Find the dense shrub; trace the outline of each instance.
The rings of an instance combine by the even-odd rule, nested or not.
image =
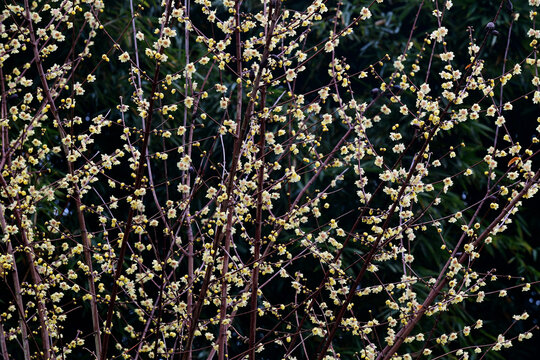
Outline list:
[[[538,104],[540,100],[537,13],[540,1],[392,1],[169,1],[24,1],[6,1],[0,19],[1,162],[0,167],[0,205],[2,281],[0,347],[4,359],[142,359],[325,359],[502,358],[512,351],[523,359],[536,354],[526,346],[515,346],[533,335],[538,316],[536,250],[528,238],[539,227],[530,221],[537,212],[531,200],[538,190]]]

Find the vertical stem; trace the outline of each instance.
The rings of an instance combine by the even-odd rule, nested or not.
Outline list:
[[[15,291],[15,300],[17,304],[19,312],[19,324],[21,331],[23,352],[25,360],[30,360],[30,348],[28,340],[27,323],[26,325],[24,305],[22,298],[20,283],[18,275],[17,264],[15,260],[15,256],[10,239],[7,243],[8,250],[8,254],[13,260],[12,267],[13,265],[12,274]],[[7,118],[7,93],[5,88],[5,84],[3,71],[3,67],[0,67],[1,102],[0,118],[3,119]],[[2,155],[2,166],[8,159],[6,158],[8,139],[8,126],[1,126],[1,133]],[[4,210],[0,203],[0,224],[3,232],[5,235],[7,225],[5,221]],[[5,340],[3,326],[0,330],[2,333],[2,352],[4,353]],[[9,359],[5,356],[4,354],[4,359]]]
[[[81,208],[80,192],[76,185],[75,198],[77,206],[77,213],[82,235],[85,260],[86,264],[89,268],[88,278],[90,295],[92,296],[91,301],[91,309],[94,334],[94,338],[96,350],[96,356],[100,358],[101,345],[99,319],[99,315],[97,310],[96,295],[92,262],[90,251],[90,244],[87,233],[84,217]],[[31,41],[33,46],[34,58],[45,94],[52,109],[53,116],[60,126],[60,121],[45,75],[41,58],[38,49],[38,41],[35,37],[29,9],[28,0],[25,0],[25,7],[27,20],[29,24]],[[72,176],[74,172],[72,164],[68,162],[69,170]],[[42,324],[42,332],[47,331]],[[49,357],[48,352],[48,340],[47,343],[47,358]],[[36,271],[32,269],[32,274]],[[41,303],[38,300],[38,305]],[[36,273],[38,277],[40,276]]]
[[[188,214],[186,220],[187,225],[188,247],[188,280],[187,284],[188,288],[187,295],[187,310],[188,314],[191,314],[193,310],[193,292],[191,288],[194,280],[194,238],[191,224],[192,220],[188,204]],[[184,26],[184,33],[186,65],[190,63],[190,34],[187,26]],[[191,158],[192,148],[193,126],[190,126],[190,129],[188,143],[188,149],[187,153]],[[184,173],[183,182],[185,186],[191,184],[190,173],[189,170]],[[184,4],[186,16],[189,17],[190,13],[190,0],[184,0]],[[188,96],[188,90],[192,92],[191,84],[191,80],[187,78],[185,92],[185,96]],[[188,109],[184,106],[184,129],[187,125],[188,115]],[[187,360],[192,360],[192,348],[189,346]],[[183,146],[186,147],[186,136],[184,132],[183,139]],[[188,198],[189,194],[185,194],[184,201]]]
[[[7,351],[7,347],[5,337],[5,333],[2,322],[0,320],[0,348],[3,359],[8,360],[9,360],[9,355]]]
[[[30,346],[28,340],[28,332],[27,325],[25,317],[25,313],[24,304],[21,293],[21,289],[16,262],[14,260],[13,265],[13,274],[12,274],[15,290],[15,295],[20,317],[19,322],[21,330],[22,342],[24,356],[25,360],[31,360]],[[12,245],[10,240],[8,243],[8,252],[13,259],[15,259]]]
[[[33,248],[26,234],[21,214],[18,209],[15,212],[15,218],[20,230],[22,244],[25,248],[25,252],[33,284],[37,289],[42,284],[42,280],[36,268],[34,260]],[[50,338],[47,325],[47,311],[44,300],[45,296],[40,296],[45,293],[41,291],[36,291],[37,312],[40,325],[40,331],[42,342],[42,348],[40,352],[42,352],[45,359],[50,359]],[[22,298],[20,297],[21,289],[18,283],[18,276],[17,272],[14,272],[14,281],[16,285],[16,290],[19,295],[17,298],[18,305],[22,306]],[[11,246],[11,242],[8,245],[8,251],[10,251],[14,259],[15,259]],[[3,186],[7,187],[4,177],[0,177]],[[21,315],[21,321],[23,318],[24,312]],[[27,339],[27,337],[23,332],[23,336]],[[19,308],[22,312],[22,307]],[[9,199],[15,201],[15,199]],[[20,203],[18,207],[20,209]]]
[[[8,114],[7,107],[7,95],[4,78],[3,67],[0,67],[1,104],[1,119],[6,119]],[[2,150],[2,154],[1,158],[0,167],[4,167],[3,166],[6,160],[6,153],[7,147],[9,143],[8,138],[8,126],[0,126],[1,135],[0,139]]]
[[[91,297],[90,301],[91,309],[92,322],[94,334],[94,339],[96,355],[98,359],[101,357],[101,335],[99,315],[97,307],[95,283],[92,261],[91,248],[91,243],[88,237],[88,235],[84,215],[81,209],[81,205],[80,192],[78,186],[75,186],[75,198],[77,210],[77,214],[83,242],[83,250],[86,264],[88,267],[88,275],[87,273],[89,288],[89,293]],[[73,168],[71,163],[68,163],[70,172],[73,176],[74,173]]]
[[[262,207],[263,203],[262,194],[264,187],[264,160],[265,156],[264,152],[265,144],[265,137],[266,119],[264,116],[260,118],[261,122],[260,125],[259,152],[260,150],[259,159],[261,165],[258,171],[258,179],[256,221],[257,226],[256,228],[254,244],[254,257],[252,273],[251,300],[250,326],[249,341],[249,360],[255,360],[256,325],[257,313],[258,283],[260,250],[262,231]],[[265,100],[265,94],[264,90],[261,99],[261,107],[264,108]]]
[[[121,274],[127,248],[127,242],[131,231],[131,227],[134,215],[134,210],[130,208],[127,219],[124,233],[118,258],[116,270],[113,279],[113,286],[106,319],[105,332],[102,342],[102,347],[101,360],[105,360],[107,352],[111,326],[113,311],[118,291],[118,281],[117,281]],[[146,129],[143,136],[143,142],[141,152],[141,156],[138,162],[139,164],[137,170],[134,188],[138,189],[141,184],[144,171],[145,160],[147,156],[148,145],[149,139],[152,114],[154,110],[154,101],[151,101],[149,108],[148,115],[146,119]],[[157,65],[155,75],[152,84],[152,89],[151,94],[155,93],[157,86],[157,78],[159,74],[159,65]]]
[[[49,89],[43,68],[41,56],[40,57],[38,46],[38,40],[36,39],[30,14],[30,8],[28,0],[24,0],[24,4],[26,20],[28,23],[30,38],[35,63],[38,70],[43,89],[52,108],[56,119],[57,115],[53,100]],[[46,308],[44,304],[44,300],[39,298],[39,292],[37,295],[36,293],[41,335],[43,344],[43,354],[45,359],[50,359],[50,339],[46,320],[47,314]],[[27,250],[26,255],[29,264],[31,276],[35,286],[41,285],[41,278],[35,266],[33,253]],[[29,249],[33,249],[22,226],[22,219],[18,210],[15,214],[21,230],[21,237],[23,241],[23,245]],[[2,178],[3,185],[6,186],[4,179]]]
[[[226,351],[227,325],[226,321],[227,299],[227,273],[229,261],[229,252],[231,243],[234,208],[234,202],[229,197],[226,209],[228,211],[227,218],[227,225],[225,237],[225,241],[223,255],[223,264],[221,274],[222,278],[221,291],[220,320],[220,328],[218,338],[218,360],[224,360]],[[242,141],[242,130],[240,125],[242,120],[242,101],[243,91],[242,82],[238,82],[237,87],[236,122],[239,136],[235,145],[238,145],[238,149],[235,149],[236,157],[234,155],[231,165],[231,169],[229,181],[229,191],[232,196],[232,189],[234,182],[234,175],[240,155],[240,149]],[[240,14],[240,6],[243,0],[236,0],[235,5],[235,16],[236,26],[235,31],[236,53],[236,66],[237,78],[242,79],[242,55],[240,29],[241,29]],[[249,118],[245,118],[243,124],[246,128],[249,121]]]
[[[15,260],[15,256],[12,245],[10,240],[8,238],[7,244],[7,248],[9,256],[13,259],[12,268],[12,276],[14,285],[15,295],[15,301],[16,301],[19,314],[19,325],[21,330],[22,342],[23,351],[25,360],[31,360],[30,346],[28,340],[28,334],[27,325],[25,317],[25,313],[24,304],[22,297],[22,293],[19,279],[18,272],[17,264]],[[0,203],[0,223],[3,233],[6,233],[6,225],[4,214],[4,209]]]
[[[227,334],[226,314],[227,306],[227,297],[228,293],[227,288],[227,273],[230,256],[229,255],[231,240],[231,233],[233,218],[233,206],[229,206],[228,209],[227,225],[223,255],[223,260],[221,274],[222,278],[221,283],[221,302],[219,316],[220,314],[220,326],[218,338],[218,360],[225,360],[225,349]]]
[[[127,218],[118,259],[116,270],[113,279],[113,285],[106,320],[105,331],[102,342],[102,347],[101,360],[105,360],[107,355],[108,345],[111,332],[111,326],[114,307],[119,288],[118,281],[121,274],[127,248],[127,242],[132,229],[132,224],[135,211],[133,208],[130,208]],[[148,155],[148,147],[150,139],[150,133],[154,109],[156,105],[155,94],[158,88],[159,82],[159,76],[161,68],[161,63],[157,60],[154,72],[153,78],[151,82],[151,90],[149,96],[149,106],[146,118],[144,120],[143,129],[143,139],[140,152],[141,154],[139,159],[135,177],[134,189],[138,189],[141,185],[145,173],[144,169],[146,164],[146,159]],[[169,23],[171,8],[171,2],[167,1],[165,5],[165,10],[166,16],[161,25],[163,27]],[[159,48],[159,54],[163,54],[163,48]]]

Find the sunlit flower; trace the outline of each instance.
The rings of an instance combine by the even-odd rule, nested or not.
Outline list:
[[[126,52],[122,53],[118,58],[122,63],[126,62],[130,60],[130,57],[128,53]]]

